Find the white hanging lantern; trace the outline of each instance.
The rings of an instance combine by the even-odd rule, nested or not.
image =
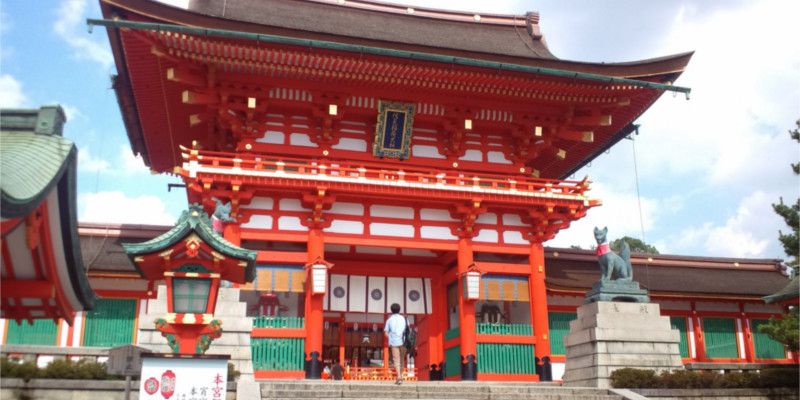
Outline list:
[[[468,300],[478,300],[480,297],[480,287],[481,275],[479,271],[475,268],[475,264],[472,264],[467,272],[463,274],[463,281],[462,283],[464,291],[464,298]]]
[[[328,271],[333,265],[320,258],[306,266],[309,271],[309,276],[311,283],[310,287],[312,294],[320,294],[324,295],[327,291]]]

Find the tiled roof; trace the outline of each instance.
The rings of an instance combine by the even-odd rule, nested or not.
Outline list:
[[[61,107],[44,107],[40,110],[4,110],[0,116],[0,183],[2,194],[2,216],[6,218],[26,215],[31,209],[39,204],[43,198],[59,180],[68,167],[67,162],[72,154],[77,151],[73,143],[69,140],[61,136],[61,127],[65,119]]]

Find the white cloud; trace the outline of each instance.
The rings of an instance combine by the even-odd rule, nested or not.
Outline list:
[[[78,204],[80,205],[79,222],[160,225],[173,225],[177,217],[169,214],[163,201],[158,196],[145,195],[134,197],[129,197],[121,191],[107,191],[109,192],[87,193],[80,194]]]
[[[734,9],[722,9],[706,14],[680,11],[659,54],[667,54],[694,48],[696,52],[678,84],[692,88],[692,100],[664,98],[642,117],[643,131],[638,149],[642,175],[649,179],[662,176],[665,171],[680,174],[701,173],[708,185],[726,186],[755,181],[775,187],[787,184],[788,174],[781,179],[773,174],[778,165],[784,165],[797,156],[797,149],[789,145],[785,130],[792,127],[800,106],[800,48],[780,40],[794,36],[794,15],[800,14],[800,3],[793,1],[771,2],[747,2]]]
[[[101,41],[94,41],[89,39],[87,30],[83,28],[84,16],[87,5],[87,0],[66,0],[61,3],[58,13],[56,21],[53,26],[54,31],[66,41],[75,51],[78,57],[91,60],[99,63],[105,68],[109,68],[113,63],[113,58],[111,52],[106,46],[104,37],[100,35]]]
[[[188,8],[189,0],[156,0],[162,3],[170,5],[176,7],[186,9]]]
[[[777,193],[766,193],[762,191],[757,191],[741,201],[735,213],[722,224],[715,224],[711,222],[705,222],[698,226],[691,227],[684,230],[675,239],[675,245],[683,247],[699,247],[703,253],[710,256],[731,257],[774,257],[774,253],[768,251],[771,246],[777,246],[777,228],[783,221],[773,211],[771,206],[778,198]]]
[[[68,122],[70,121],[74,121],[79,118],[85,118],[85,116],[78,107],[74,106],[61,102],[50,102],[55,104],[59,104],[63,109]]]
[[[599,183],[594,183],[589,194],[590,198],[597,198],[602,199],[603,205],[590,209],[586,217],[571,224],[569,228],[558,233],[554,239],[547,242],[547,246],[566,247],[577,245],[587,249],[596,245],[593,234],[593,227],[609,227],[609,238],[616,238],[626,236],[641,238],[642,224],[646,232],[665,217],[678,211],[682,206],[682,199],[676,196],[665,199],[641,197],[641,221],[639,211],[639,202],[635,193],[620,191],[607,185]]]
[[[107,172],[110,166],[109,162],[101,158],[96,158],[91,155],[89,148],[79,149],[78,156],[78,169],[82,171],[93,172]]]
[[[27,106],[28,100],[22,89],[22,84],[9,74],[2,74],[0,77],[0,108],[18,108]]]
[[[140,155],[134,155],[130,148],[123,144],[120,149],[120,155],[121,163],[123,170],[124,174],[149,173],[150,169],[145,165],[143,160]]]

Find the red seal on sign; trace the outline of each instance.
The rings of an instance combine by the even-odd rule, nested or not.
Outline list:
[[[175,373],[171,370],[167,370],[162,374],[161,379],[161,393],[163,397],[167,399],[171,397],[175,393],[176,377]]]
[[[157,379],[153,377],[151,377],[145,381],[144,385],[144,389],[147,394],[152,395],[157,392],[159,387],[159,383]]]

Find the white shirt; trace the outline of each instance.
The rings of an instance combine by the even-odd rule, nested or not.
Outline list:
[[[406,327],[406,322],[404,317],[399,314],[392,314],[387,320],[384,328],[384,332],[388,333],[388,345],[396,347],[397,346],[402,346],[404,341],[403,338],[403,333]]]

